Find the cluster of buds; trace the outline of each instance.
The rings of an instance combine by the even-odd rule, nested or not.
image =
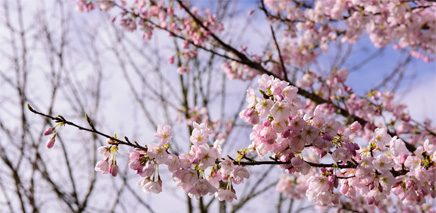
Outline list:
[[[46,147],[50,149],[53,148],[54,145],[56,141],[56,137],[58,133],[56,129],[64,125],[64,123],[62,122],[57,122],[57,124],[56,125],[52,127],[48,127],[44,132],[43,135],[46,136],[51,136],[47,141],[46,143]]]

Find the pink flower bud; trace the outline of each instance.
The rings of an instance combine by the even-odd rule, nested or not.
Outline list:
[[[174,54],[173,56],[169,57],[168,62],[170,64],[174,64],[175,60]]]
[[[51,148],[54,146],[55,142],[55,135],[53,135],[48,141],[47,140],[46,147],[50,149]]]
[[[117,167],[116,163],[112,163],[109,168],[109,172],[112,176],[116,177],[114,176],[117,176],[118,170],[118,165]]]
[[[46,129],[43,134],[45,135],[43,136],[46,136],[52,134],[54,132],[54,128],[50,127]]]

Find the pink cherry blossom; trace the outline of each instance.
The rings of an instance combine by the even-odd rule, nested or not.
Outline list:
[[[108,161],[103,159],[103,160],[98,161],[95,167],[95,171],[101,172],[101,173],[105,174],[109,173],[109,163]]]
[[[139,184],[142,188],[144,191],[153,193],[157,194],[161,192],[162,192],[162,182],[160,178],[156,181],[153,181],[148,178],[143,178],[139,183]]]
[[[97,0],[97,3],[100,9],[104,11],[108,11],[109,10],[113,7],[114,7],[115,4],[113,0]]]
[[[200,197],[204,196],[208,194],[212,194],[216,192],[218,190],[210,184],[207,180],[203,179],[200,179],[193,183],[193,184],[191,188],[189,189],[188,194],[191,197]]]
[[[245,180],[243,179],[247,179],[251,176],[250,175],[247,169],[241,166],[235,166],[233,169],[231,176],[232,176],[232,182],[236,184],[240,184],[241,183]]]
[[[155,136],[159,139],[161,144],[166,143],[168,143],[172,138],[172,130],[171,126],[167,125],[163,125],[159,126],[155,134]]]
[[[308,180],[308,188],[306,194],[307,198],[312,201],[318,204],[323,205],[328,205],[333,203],[336,202],[337,196],[337,195],[333,193],[333,184],[327,177],[317,176],[311,176]]]
[[[210,133],[210,129],[203,123],[199,124],[195,122],[194,122],[193,126],[194,128],[190,137],[190,141],[194,144],[199,145],[204,144],[208,142],[208,138]]]
[[[379,171],[384,173],[385,172],[390,170],[393,166],[393,164],[392,159],[391,159],[384,155],[378,155],[373,162],[374,167]]]
[[[116,154],[118,150],[117,146],[113,145],[109,145],[111,146],[103,146],[98,148],[98,152],[103,155],[102,156],[102,160],[98,161],[95,167],[95,171],[99,171],[103,174],[110,174],[113,176],[117,176],[118,172],[118,167],[116,159]],[[110,139],[109,142],[112,142],[112,139]]]
[[[276,190],[282,193],[286,196],[290,198],[299,199],[303,199],[307,190],[307,186],[306,181],[303,176],[297,177],[298,176],[282,175],[279,180],[276,186]]]
[[[253,125],[258,123],[259,121],[259,116],[257,112],[254,108],[248,108],[241,111],[241,113],[239,115],[241,118],[242,119],[248,123],[253,124]]]
[[[220,201],[225,201],[230,202],[237,199],[235,192],[231,190],[225,189],[217,189],[219,190],[215,193],[215,197]]]

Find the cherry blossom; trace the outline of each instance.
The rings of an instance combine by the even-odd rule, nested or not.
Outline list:
[[[172,131],[171,126],[167,125],[161,125],[163,126],[159,126],[155,135],[156,137],[160,139],[160,143],[167,143],[171,140],[172,136]]]

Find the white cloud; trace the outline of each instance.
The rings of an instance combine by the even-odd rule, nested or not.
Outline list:
[[[436,121],[436,73],[430,75],[421,81],[416,83],[416,86],[411,87],[411,90],[407,91],[407,92],[404,96],[400,98],[400,101],[408,106],[411,116],[417,120],[422,121],[427,118],[431,119],[433,122]]]

